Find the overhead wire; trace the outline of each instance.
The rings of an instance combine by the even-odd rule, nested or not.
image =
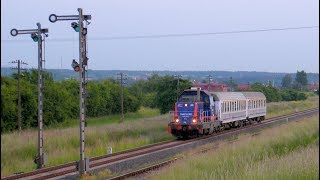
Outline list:
[[[197,33],[174,34],[166,34],[146,35],[125,36],[97,37],[91,37],[90,40],[96,40],[94,41],[101,40],[123,40],[138,39],[142,39],[163,38],[171,38],[182,37],[203,36],[209,36],[218,35],[231,34],[250,33],[261,32],[282,31],[295,30],[308,29],[312,29],[319,28],[319,26],[299,26],[301,27],[296,27],[276,28],[262,29],[246,30],[226,31],[217,32]],[[60,38],[56,39],[50,39],[50,41],[73,41],[73,39],[67,38]],[[26,41],[25,39],[15,40],[11,40],[5,39],[7,40],[0,40],[3,42]]]

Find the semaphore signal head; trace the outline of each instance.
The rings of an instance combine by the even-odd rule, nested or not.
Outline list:
[[[80,71],[80,67],[78,63],[79,62],[74,61],[76,60],[74,58],[71,65],[74,70],[74,71],[79,72]]]
[[[73,22],[72,21],[71,26],[76,32],[79,32],[80,30],[80,28],[77,22]]]
[[[32,38],[34,42],[38,42],[39,38],[38,40],[38,36],[37,33],[32,33],[31,35],[31,39]]]

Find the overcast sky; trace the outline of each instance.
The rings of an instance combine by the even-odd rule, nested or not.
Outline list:
[[[37,67],[37,44],[32,41],[29,35],[20,35],[13,38],[10,34],[11,28],[22,29],[37,29],[36,23],[40,22],[43,28],[49,28],[49,36],[46,40],[46,68],[55,69],[71,69],[72,58],[79,59],[78,34],[70,27],[71,21],[62,21],[51,24],[48,20],[49,15],[53,13],[59,15],[78,15],[77,8],[82,7],[85,14],[92,14],[91,23],[88,27],[88,45],[89,69],[100,70],[169,70],[173,71],[190,70],[200,71],[207,70],[285,72],[293,73],[298,70],[319,73],[319,27],[314,28],[294,30],[212,35],[133,39],[106,39],[109,37],[140,36],[176,34],[212,33],[219,32],[302,27],[319,25],[319,0],[313,0],[183,0],[96,0],[31,0],[27,1],[19,0],[1,0],[1,67],[11,66],[8,62],[13,60],[20,59],[28,63],[30,67]]]

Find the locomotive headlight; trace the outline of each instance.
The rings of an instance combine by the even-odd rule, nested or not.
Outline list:
[[[179,119],[175,119],[175,122],[178,123],[179,121]]]

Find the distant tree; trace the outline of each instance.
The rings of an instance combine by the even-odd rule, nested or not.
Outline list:
[[[281,84],[283,89],[284,88],[290,88],[291,87],[292,79],[290,74],[286,74],[283,78]]]
[[[295,88],[301,90],[305,88],[308,83],[307,76],[306,72],[302,70],[302,71],[299,72],[298,70],[296,74],[295,83],[296,83]]]

